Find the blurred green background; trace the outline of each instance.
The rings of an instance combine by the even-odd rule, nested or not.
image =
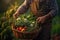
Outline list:
[[[20,1],[22,0],[0,0],[0,39],[3,40],[10,40],[14,39],[12,40],[16,39],[13,34],[11,28],[12,16],[15,12],[16,10],[19,6],[20,4],[21,6],[21,2],[22,4],[24,0]],[[56,15],[56,17],[52,20],[52,24],[51,35],[58,34],[60,34],[60,0],[57,0],[58,5],[59,9],[58,15]],[[30,11],[26,12],[29,13],[30,13]]]

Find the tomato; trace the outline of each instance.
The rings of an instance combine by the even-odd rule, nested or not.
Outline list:
[[[24,27],[19,27],[20,30],[24,29],[22,28]]]
[[[21,31],[21,32],[25,31],[25,29],[24,27]]]
[[[17,27],[17,30],[21,31],[22,29],[22,27]]]
[[[20,30],[18,31],[23,32],[27,30],[27,27],[25,26],[21,27],[23,26],[19,26],[18,28],[17,26],[17,30]]]

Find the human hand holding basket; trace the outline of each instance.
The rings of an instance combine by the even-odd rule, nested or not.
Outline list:
[[[23,21],[21,19],[19,20],[19,18],[17,18],[19,21],[18,23],[20,23],[19,25],[15,25],[15,22],[14,25],[12,25],[12,29],[15,36],[15,37],[20,38],[20,39],[32,39],[36,37],[41,29],[41,28],[38,26],[37,21],[35,20],[36,18],[35,17],[31,19],[29,21],[25,19],[25,25],[24,22],[22,22],[22,24],[20,23],[20,21]],[[28,19],[34,16],[30,14],[27,16],[28,18],[27,19]],[[23,19],[25,16],[22,16]],[[31,21],[32,20],[34,19],[34,21]],[[34,23],[33,25],[31,23]],[[20,28],[20,30],[17,29]],[[26,29],[24,29],[25,27]],[[29,16],[31,16],[29,17]],[[25,15],[25,14],[24,14]],[[21,16],[20,17],[21,17]],[[29,21],[30,21],[30,22]],[[34,22],[35,22],[35,23]],[[23,29],[24,29],[24,30]],[[23,31],[22,30],[23,30]]]

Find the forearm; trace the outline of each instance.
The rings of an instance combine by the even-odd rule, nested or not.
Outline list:
[[[19,15],[26,12],[27,11],[29,7],[29,3],[28,0],[25,0],[23,4],[21,5],[20,6],[17,10],[13,15],[14,18],[18,18]]]
[[[55,9],[51,10],[48,14],[45,15],[46,19],[51,19],[57,15],[58,11],[58,9],[53,10]]]
[[[58,6],[56,2],[57,1],[52,1],[50,7],[51,10],[49,11],[50,12],[45,15],[47,19],[48,19],[52,18],[56,16],[58,12]]]
[[[27,1],[25,0],[23,4],[21,5],[20,6],[15,13],[20,14],[24,13],[28,10],[29,6]]]
[[[16,13],[17,13],[21,14],[26,12],[28,8],[25,7],[27,6],[21,6],[17,9]]]
[[[48,13],[45,13],[47,14],[41,17],[38,17],[37,20],[38,22],[43,24],[44,23],[48,23],[49,21],[49,24],[52,20],[52,18],[56,16],[58,11],[58,7],[55,1],[56,0],[50,0],[49,2],[51,3],[47,5],[49,5],[49,12],[47,9]]]

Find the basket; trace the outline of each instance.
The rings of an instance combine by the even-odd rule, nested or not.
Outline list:
[[[41,29],[41,27],[38,27],[36,24],[36,26],[32,32],[21,32],[15,28],[15,27],[12,23],[12,29],[13,33],[16,38],[25,39],[32,39],[36,37],[37,37],[37,36]]]
[[[12,29],[13,33],[16,38],[25,39],[33,39],[38,36],[39,31],[40,33],[41,27],[37,27],[37,26],[34,28],[32,32],[21,32],[15,28],[15,27],[12,23]]]

